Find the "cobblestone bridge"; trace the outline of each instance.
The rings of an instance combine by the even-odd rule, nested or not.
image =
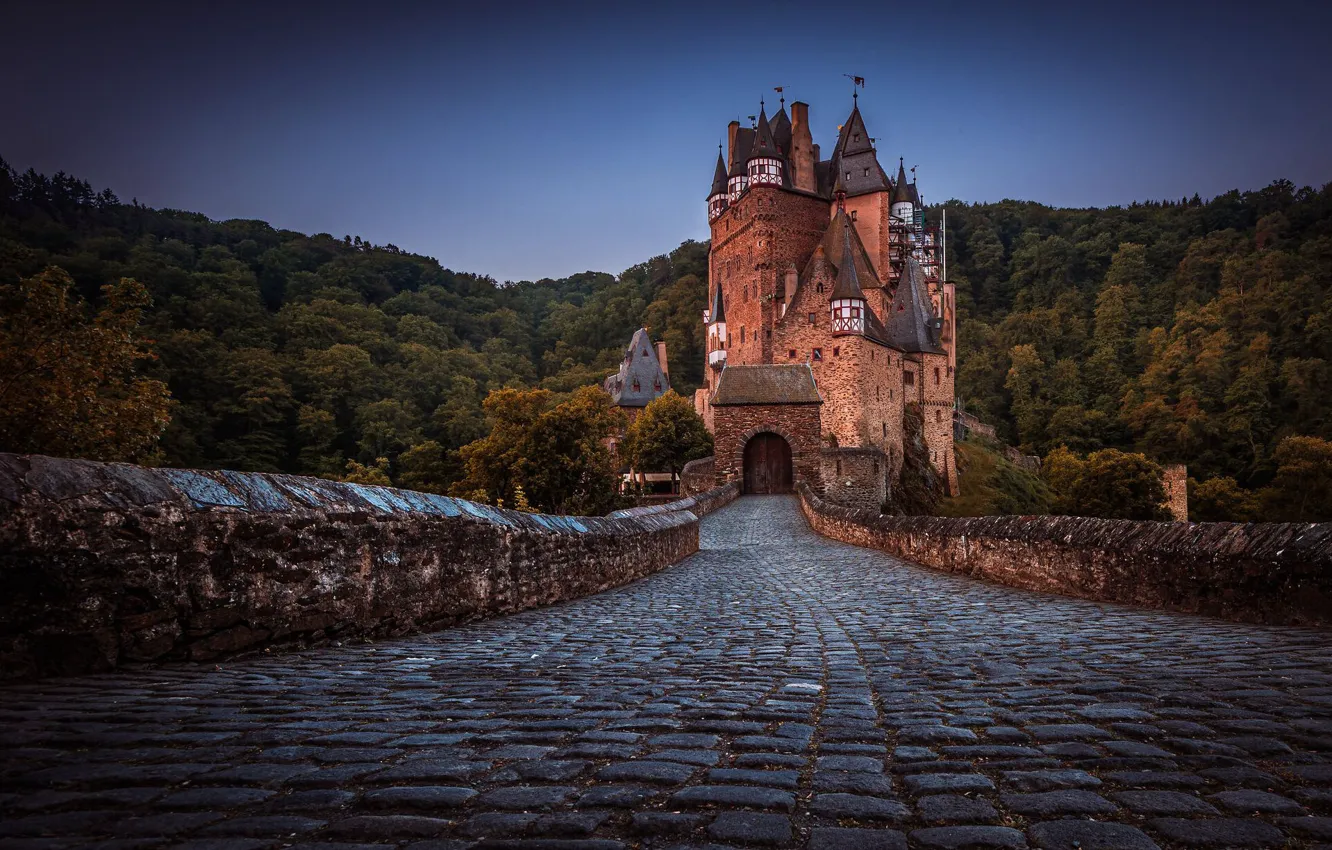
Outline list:
[[[243,848],[411,844],[423,850],[472,846],[554,848],[769,846],[824,848],[989,848],[1313,847],[1332,840],[1332,634],[1268,629],[1030,594],[926,571],[880,554],[816,538],[788,497],[743,498],[703,521],[703,552],[643,582],[580,601],[413,639],[232,662],[214,668],[176,667],[12,686],[1,689],[0,843],[9,848],[77,846]]]

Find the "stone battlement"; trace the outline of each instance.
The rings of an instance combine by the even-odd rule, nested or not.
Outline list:
[[[278,645],[308,646],[356,637],[396,636],[572,599],[634,581],[687,557],[698,549],[698,518],[688,510],[655,511],[616,519],[526,514],[432,494],[288,475],[145,468],[131,465],[0,454],[0,678],[77,673],[111,669],[125,662],[216,659],[233,653]]]
[[[948,518],[924,516],[891,516],[834,505],[804,486],[799,489],[803,511],[814,530],[830,538],[886,552],[924,566],[1020,588],[1096,600],[1195,613],[1247,622],[1332,627],[1332,524],[1263,523],[1259,524],[1150,522],[1058,516]]]

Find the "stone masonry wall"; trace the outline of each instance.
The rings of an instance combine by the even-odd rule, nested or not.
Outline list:
[[[697,516],[685,510],[619,519],[582,518],[524,514],[430,494],[283,475],[177,470],[0,454],[0,678],[105,671],[125,662],[175,659],[204,661],[272,645],[311,645],[358,636],[393,636],[549,604],[625,584],[679,561],[698,549]]]
[[[864,509],[879,514],[888,496],[888,476],[891,468],[890,459],[883,451],[873,448],[826,448],[821,451],[822,491],[823,499],[842,506]]]
[[[739,496],[740,486],[736,481],[700,493],[660,504],[642,506],[618,510],[606,515],[611,519],[650,516],[676,512],[687,511],[700,518],[728,504]]]
[[[883,516],[829,504],[807,487],[800,490],[803,511],[814,530],[827,537],[883,551],[924,566],[1027,589],[1096,600],[1183,611],[1248,622],[1332,627],[1332,524],[1255,524],[1146,522],[1053,516],[956,518]]]
[[[680,491],[683,496],[693,496],[707,491],[715,487],[715,457],[711,456],[691,461],[686,464],[681,471],[681,478]]]
[[[793,481],[798,484],[801,480],[818,484],[820,472],[820,428],[818,404],[787,404],[783,405],[734,405],[714,407],[714,439],[716,483],[720,484],[742,480],[744,469],[744,448],[752,437],[761,432],[775,433],[786,439],[792,451]]]
[[[1166,506],[1175,521],[1188,522],[1188,507],[1187,466],[1180,464],[1174,464],[1163,467],[1162,484],[1166,494]]]

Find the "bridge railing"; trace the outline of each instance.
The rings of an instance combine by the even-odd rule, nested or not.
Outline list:
[[[698,519],[689,509],[610,518],[527,514],[433,494],[288,475],[165,469],[0,453],[0,679],[106,670],[127,662],[216,659],[242,651],[401,635],[575,598],[630,582],[679,561],[698,550]]]
[[[831,538],[883,551],[924,566],[1017,587],[1094,600],[1197,613],[1245,622],[1332,627],[1332,523],[1199,523],[1131,521],[1064,516],[1000,516],[965,518],[887,515],[830,504],[803,484],[799,492],[804,513],[814,531]]]

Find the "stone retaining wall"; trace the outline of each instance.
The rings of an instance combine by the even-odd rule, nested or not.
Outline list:
[[[827,537],[883,551],[924,566],[1027,589],[1096,600],[1197,613],[1246,622],[1332,627],[1332,524],[1255,524],[1146,522],[1057,516],[953,518],[885,516],[830,504],[804,486],[800,491],[803,512],[814,530]]]
[[[171,659],[208,660],[272,645],[311,645],[358,636],[395,636],[554,603],[632,582],[682,559],[698,549],[698,517],[686,509],[613,519],[524,514],[430,494],[284,475],[179,470],[0,454],[0,679],[108,670],[122,663]]]

